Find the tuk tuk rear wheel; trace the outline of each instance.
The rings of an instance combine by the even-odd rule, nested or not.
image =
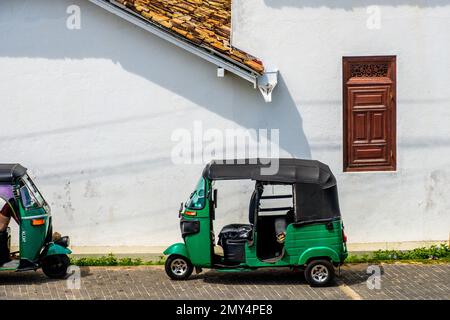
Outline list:
[[[193,271],[193,266],[189,259],[185,257],[178,255],[170,255],[167,259],[165,263],[165,269],[166,273],[171,279],[176,280],[185,280],[189,278]]]
[[[55,279],[60,279],[64,278],[67,274],[67,270],[70,264],[70,258],[66,255],[52,255],[44,258],[41,264],[44,274],[50,278]]]
[[[305,277],[309,285],[313,287],[324,287],[329,285],[333,281],[335,274],[334,267],[330,261],[326,260],[312,260],[307,266],[305,270]]]

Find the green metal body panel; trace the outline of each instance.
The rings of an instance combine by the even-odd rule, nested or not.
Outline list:
[[[257,231],[254,234],[254,238],[251,244],[247,243],[245,249],[246,260],[239,267],[231,268],[219,268],[218,270],[224,272],[233,272],[256,269],[266,267],[291,267],[302,266],[309,262],[309,260],[317,258],[326,258],[337,264],[342,264],[348,255],[346,245],[343,240],[343,225],[342,220],[337,220],[330,223],[320,223],[298,226],[292,224],[287,227],[284,249],[285,251],[282,258],[273,262],[261,261],[257,256],[257,239],[259,235]],[[173,245],[164,251],[165,255],[178,254],[185,256],[190,259],[193,265],[197,267],[212,267],[212,255],[210,206],[212,205],[208,199],[203,209],[197,210],[187,210],[196,212],[195,216],[185,215],[186,209],[181,213],[183,219],[187,220],[194,219],[200,221],[200,229],[198,233],[186,236],[184,240],[185,244],[179,243]],[[206,180],[205,194],[210,194],[211,181]]]
[[[163,253],[165,255],[170,255],[174,254],[183,256],[189,258],[189,254],[188,256],[186,245],[183,243],[176,243],[167,248]]]
[[[200,221],[200,232],[193,235],[189,235],[185,237],[185,241],[188,257],[194,266],[203,267],[210,267],[212,258],[211,255],[211,243],[210,234],[211,230],[210,225],[210,219],[206,217],[199,217],[195,219]],[[184,220],[188,220],[192,218],[184,216]]]
[[[329,258],[332,262],[336,263],[340,263],[340,258],[338,253],[332,249],[328,247],[316,247],[308,249],[307,250],[303,252],[299,258],[298,263],[298,265],[304,265],[310,260],[314,258],[321,257],[325,257]]]
[[[203,208],[197,210],[184,208],[181,214],[182,219],[187,220],[195,220],[199,221],[200,229],[198,233],[186,236],[184,239],[185,244],[179,243],[171,246],[164,251],[164,255],[175,254],[179,254],[188,257],[193,265],[199,267],[211,267],[212,263],[211,246],[211,231],[210,208],[210,201],[206,200]],[[211,187],[211,182],[205,179],[205,195],[208,195]],[[195,216],[186,215],[186,211],[195,212]]]
[[[220,268],[214,269],[218,272],[226,273],[241,272],[248,272],[252,271],[252,269],[243,267],[244,268],[230,268],[222,269]]]
[[[20,202],[19,203],[20,212],[21,218],[19,239],[20,255],[21,259],[27,259],[31,261],[35,261],[38,258],[44,244],[47,233],[50,226],[49,215],[44,208],[34,208],[25,210]],[[37,216],[46,220],[43,225],[35,226],[32,225],[32,220],[28,217],[34,217]]]
[[[345,243],[343,241],[342,229],[343,225],[341,220],[337,220],[332,223],[332,228],[328,229],[327,227],[327,223],[321,223],[302,226],[297,227],[293,225],[289,225],[287,229],[285,244],[286,255],[289,259],[289,263],[293,265],[302,265],[308,262],[310,258],[325,257],[329,258],[336,263],[342,263],[347,256],[347,251]]]
[[[58,255],[63,254],[71,254],[72,252],[71,250],[67,248],[60,245],[54,243],[50,243],[48,246],[44,256]]]

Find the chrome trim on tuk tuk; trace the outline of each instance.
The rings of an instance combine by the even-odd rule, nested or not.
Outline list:
[[[51,217],[51,215],[49,214],[40,214],[42,215],[28,216],[20,218],[23,220],[28,220],[41,218],[46,217]]]

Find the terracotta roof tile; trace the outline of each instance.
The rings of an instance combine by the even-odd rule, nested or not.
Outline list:
[[[230,45],[231,25],[231,0],[115,0],[118,2],[147,19],[185,38],[195,44],[199,45],[212,49],[241,64],[245,65],[258,73],[264,72],[264,67],[261,61],[245,52]]]

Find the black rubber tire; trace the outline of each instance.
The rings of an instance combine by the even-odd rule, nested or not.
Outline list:
[[[191,262],[188,258],[185,257],[180,255],[170,255],[167,259],[165,263],[165,269],[166,273],[171,279],[176,280],[186,280],[189,278],[193,271],[193,266]],[[180,270],[179,273],[173,270],[173,263],[177,263],[178,262],[179,263],[179,267],[184,270]],[[183,265],[184,264],[185,269],[181,268]]]
[[[308,264],[304,272],[306,280],[311,287],[325,287],[330,285],[334,279],[335,275],[335,269],[333,265],[330,261],[326,260],[311,260]],[[315,271],[318,269],[314,267],[321,267],[326,269],[326,275],[323,275],[324,279],[318,280],[318,277],[313,275],[313,270]]]
[[[70,264],[70,260],[68,256],[63,254],[61,255],[53,255],[46,257],[42,260],[41,266],[44,274],[50,278],[55,279],[61,279],[65,278],[67,274],[67,270]]]

